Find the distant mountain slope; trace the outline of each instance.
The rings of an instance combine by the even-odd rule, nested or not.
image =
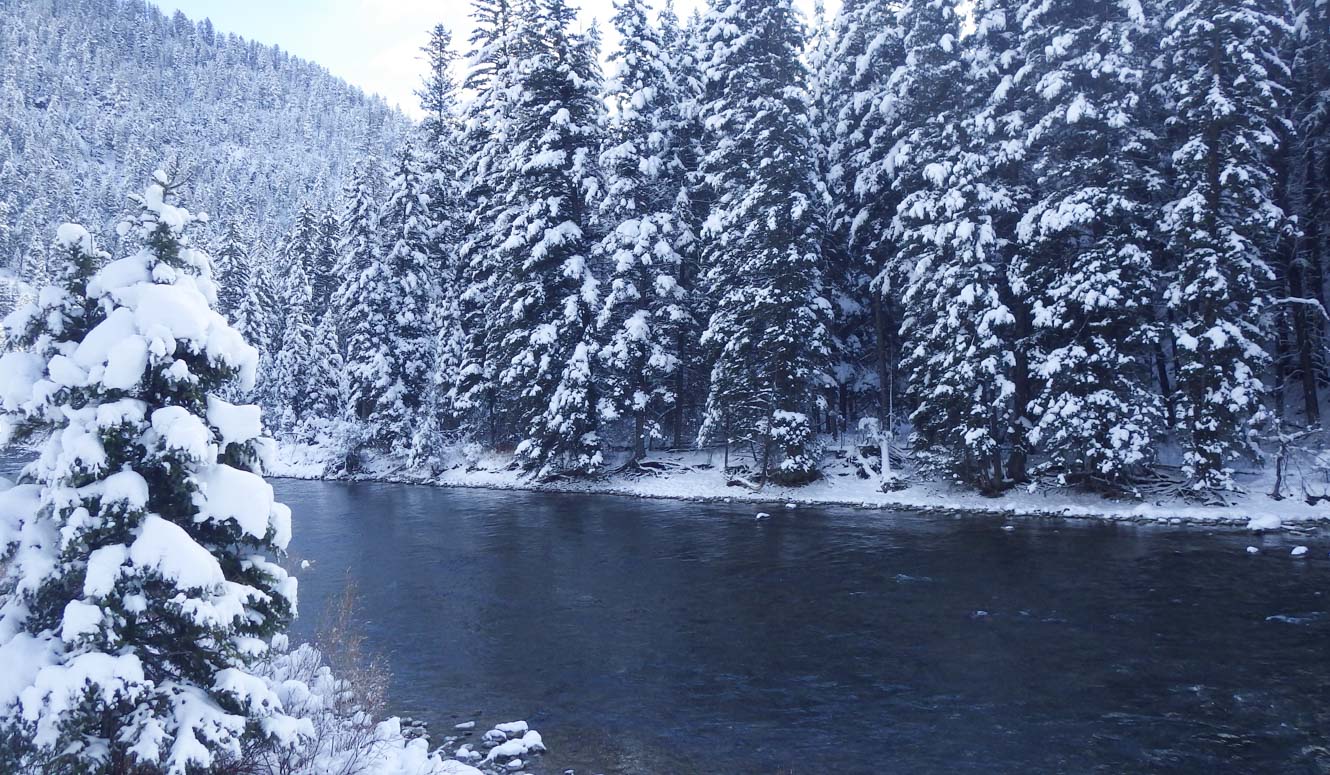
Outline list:
[[[209,21],[195,22],[178,13],[170,17],[140,0],[0,0],[0,268],[38,276],[54,224],[66,219],[84,222],[111,243],[110,227],[124,208],[123,191],[140,189],[149,172],[174,157],[189,179],[188,202],[218,219],[242,221],[262,253],[287,229],[303,197],[318,205],[335,195],[358,150],[384,153],[409,124],[401,114],[315,65],[280,50],[215,30]],[[0,288],[0,311],[7,307],[13,284]]]

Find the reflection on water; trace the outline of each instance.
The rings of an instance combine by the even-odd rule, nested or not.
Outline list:
[[[1299,537],[1314,550],[1306,560],[1288,558],[1289,538],[1123,526],[1027,523],[1005,532],[999,522],[838,510],[770,509],[773,518],[756,522],[752,506],[425,488],[397,485],[278,481],[276,489],[297,515],[291,562],[313,561],[301,574],[301,633],[308,634],[348,572],[359,583],[367,632],[392,665],[391,707],[447,731],[457,720],[527,718],[552,748],[538,771],[592,773],[1063,772],[1330,771],[1330,666],[1327,536]],[[1243,549],[1253,542],[1267,550],[1251,557]]]

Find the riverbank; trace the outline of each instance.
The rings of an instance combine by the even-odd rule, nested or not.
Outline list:
[[[365,460],[362,470],[353,476],[327,473],[335,469],[334,454],[317,445],[282,445],[271,465],[270,475],[304,479],[361,480],[486,489],[613,495],[701,502],[751,503],[757,515],[764,509],[809,506],[830,506],[1024,518],[1046,518],[1276,530],[1298,530],[1330,522],[1330,504],[1311,505],[1299,498],[1270,498],[1271,483],[1258,473],[1243,476],[1246,493],[1232,495],[1230,505],[1203,505],[1174,496],[1135,501],[1117,500],[1052,486],[1036,486],[991,498],[946,482],[915,477],[900,489],[883,493],[876,479],[861,478],[855,461],[830,458],[823,479],[802,487],[751,487],[724,473],[709,453],[652,453],[647,470],[619,471],[594,478],[538,482],[511,467],[511,458],[496,454],[471,454],[457,459],[437,472],[414,470],[390,455]]]

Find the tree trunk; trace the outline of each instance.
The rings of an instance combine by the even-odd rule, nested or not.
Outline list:
[[[872,302],[875,333],[875,350],[879,384],[879,417],[882,427],[886,428],[890,420],[888,415],[891,402],[891,383],[887,352],[887,339],[888,335],[886,316],[882,299],[881,293],[874,293]]]
[[[645,458],[645,419],[644,412],[640,411],[634,414],[634,440],[633,457],[631,462],[638,462]]]
[[[1168,372],[1167,358],[1161,338],[1154,343],[1154,354],[1156,371],[1160,392],[1165,402],[1165,417],[1166,427],[1173,429],[1175,421],[1175,403],[1173,391]]]

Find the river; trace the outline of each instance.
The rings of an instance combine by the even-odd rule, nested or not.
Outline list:
[[[839,509],[766,509],[772,516],[756,521],[753,506],[354,483],[278,480],[274,486],[296,515],[291,564],[305,560],[297,635],[309,635],[348,575],[358,583],[365,632],[391,667],[390,709],[428,722],[438,736],[459,722],[525,719],[542,732],[551,750],[534,772],[619,773],[1330,772],[1330,557],[1330,538],[1071,522],[1003,520]],[[1305,559],[1288,556],[1298,542],[1312,547]]]

